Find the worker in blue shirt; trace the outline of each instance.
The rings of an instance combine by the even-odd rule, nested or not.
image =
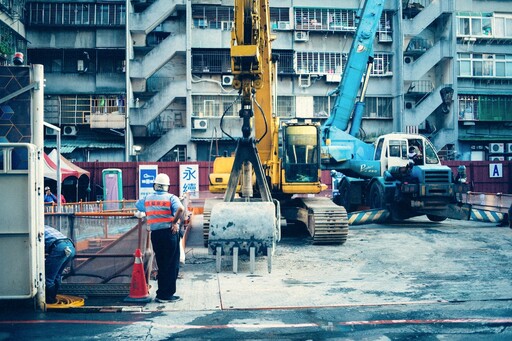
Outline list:
[[[55,195],[51,192],[50,187],[46,186],[45,188],[45,192],[44,201],[46,203],[57,203],[57,199],[56,195]]]
[[[140,218],[144,211],[151,234],[151,240],[156,261],[158,268],[158,287],[155,301],[162,303],[174,302],[182,299],[178,296],[174,295],[176,292],[176,282],[179,270],[180,252],[180,247],[179,222],[184,211],[184,207],[178,197],[175,195],[168,193],[170,182],[168,175],[161,173],[156,176],[153,186],[154,192],[149,194],[136,202],[136,207],[138,211],[135,215]]]
[[[45,238],[45,281],[46,303],[52,304],[57,302],[56,296],[62,281],[62,274],[64,270],[73,257],[75,256],[76,252],[73,242],[67,237],[59,231],[46,224],[44,232]]]

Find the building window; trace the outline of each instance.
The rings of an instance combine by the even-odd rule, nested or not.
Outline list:
[[[276,105],[276,106],[275,110],[278,117],[283,118],[294,118],[295,116],[295,97],[293,96],[277,96]]]
[[[374,56],[373,67],[371,72],[371,76],[388,76],[392,75],[392,54],[386,53],[375,53]]]
[[[383,11],[379,24],[378,29],[378,36],[379,42],[392,42],[392,32],[393,34],[392,26],[393,12],[389,11]]]
[[[477,95],[458,95],[459,117],[460,120],[500,121],[512,121],[512,117],[509,112],[512,112],[512,96]]]
[[[274,55],[278,56],[278,60],[276,65],[277,67],[277,73],[280,75],[289,74],[287,75],[294,74],[295,74],[294,65],[294,52],[290,50],[288,51],[281,50],[281,51],[277,50],[273,50],[271,55]]]
[[[332,99],[328,96],[314,96],[313,99],[313,116],[316,118],[325,118],[329,117],[330,109],[330,99]]]
[[[45,73],[85,73],[89,74],[102,73],[123,73],[125,70],[124,66],[125,54],[124,50],[120,49],[102,49],[96,50],[74,49],[39,49],[35,50],[29,50],[27,58],[28,62],[32,64],[40,64],[44,66]]]
[[[357,11],[352,9],[341,9],[337,8],[333,9],[329,8],[295,8],[295,29],[300,30],[320,30],[327,31],[325,30],[338,31],[356,31],[356,19]]]
[[[466,95],[459,95],[458,98],[459,115],[459,119],[464,120],[478,120],[478,96]]]
[[[458,62],[459,68],[459,76],[467,76],[467,77],[471,76],[471,54],[459,54],[459,58]]]
[[[270,10],[270,20],[271,26],[273,30],[289,30],[293,27],[291,27],[290,18],[290,9],[288,8],[281,8],[271,7]]]
[[[206,50],[198,49],[193,49],[192,54],[192,73],[231,73],[231,66],[230,51],[226,49],[224,50],[216,50],[210,49]]]
[[[365,111],[362,117],[369,118],[392,118],[393,116],[392,99],[384,97],[366,97],[365,102]]]
[[[238,96],[229,96],[207,95],[193,95],[192,98],[192,111],[193,109],[192,117],[221,117],[224,113],[226,117],[238,117],[238,113],[241,108],[240,101],[238,100]]]
[[[483,38],[500,37],[506,37],[504,33],[506,29],[506,17],[498,15],[493,16],[493,13],[483,13],[461,12],[457,14],[457,37],[479,37]],[[512,35],[507,36],[512,38]]]
[[[107,3],[51,3],[32,2],[27,4],[27,25],[70,26],[70,25],[87,26],[122,26],[126,24],[125,18],[126,14],[125,5],[117,2]]]
[[[214,29],[231,30],[234,20],[234,8],[231,6],[214,6],[208,5],[204,6],[200,5],[195,5],[197,6],[192,6],[192,14],[193,24],[195,28],[206,29]]]
[[[494,18],[494,37],[499,38],[511,38],[512,36],[512,15],[500,15],[496,14]]]
[[[295,69],[297,74],[307,74],[330,75],[345,71],[344,70],[348,59],[348,54],[335,52],[296,52],[295,57]],[[375,53],[371,76],[388,76],[392,75],[392,54],[388,53]]]
[[[458,74],[459,77],[470,77],[493,78],[512,78],[512,55],[496,54],[482,54],[458,53],[458,63],[459,67]]]
[[[331,74],[339,70],[339,66],[344,64],[347,58],[347,54],[342,54],[338,52],[296,52],[295,59],[295,69],[297,74],[318,74],[320,75]]]

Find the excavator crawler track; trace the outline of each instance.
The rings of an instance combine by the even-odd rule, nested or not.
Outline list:
[[[205,209],[203,212],[203,243],[204,247],[208,247],[208,241],[209,229],[211,212],[211,208],[207,210]]]
[[[308,229],[313,239],[313,244],[343,244],[347,240],[349,227],[346,209],[333,203],[329,198],[316,197],[318,198],[303,198],[302,200],[304,207],[308,209]]]

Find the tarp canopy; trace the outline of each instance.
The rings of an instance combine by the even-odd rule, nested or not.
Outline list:
[[[70,177],[75,177],[78,179],[83,176],[90,177],[90,172],[87,171],[79,167],[60,155],[61,182]],[[49,154],[44,154],[45,167],[44,176],[50,179],[57,180],[57,152],[54,148]]]

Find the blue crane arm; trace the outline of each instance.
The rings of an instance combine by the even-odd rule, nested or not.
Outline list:
[[[351,129],[351,135],[355,136],[358,132],[362,117],[364,106],[360,107],[355,111],[354,108],[363,75],[368,72],[367,79],[370,70],[367,65],[373,61],[373,43],[382,13],[384,0],[367,0],[362,10],[360,19],[348,57],[347,63],[342,75],[342,78],[337,88],[328,95],[336,95],[336,97],[330,116],[323,125],[321,130],[324,134],[324,141],[329,138],[330,128],[334,127],[345,132],[348,126],[352,112],[356,111],[352,123],[358,130]],[[362,100],[358,101],[362,104]]]

